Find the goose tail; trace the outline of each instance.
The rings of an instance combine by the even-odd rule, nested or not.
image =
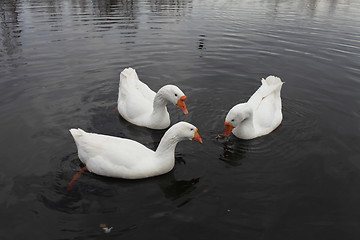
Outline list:
[[[285,82],[282,82],[280,78],[275,76],[270,75],[270,77],[269,75],[266,79],[262,79],[261,81],[263,85],[273,86],[276,85],[281,85]]]
[[[263,92],[263,97],[265,97],[268,95],[272,93],[279,93],[282,87],[283,83],[279,77],[272,76],[268,76],[266,79],[262,79],[261,82],[262,82],[262,86],[261,88],[263,89],[262,94]]]
[[[129,89],[131,89],[131,87],[136,85],[138,81],[140,81],[135,70],[133,68],[129,67],[130,68],[125,68],[120,74],[119,86],[118,97],[118,103],[119,103],[121,99],[126,99],[126,98],[129,93]]]
[[[133,68],[129,67],[130,68],[125,68],[120,74],[120,84],[131,78],[132,79],[138,79],[137,73],[136,72]]]
[[[69,130],[74,139],[76,140],[85,135],[86,133],[86,132],[79,128],[77,129],[71,129]]]

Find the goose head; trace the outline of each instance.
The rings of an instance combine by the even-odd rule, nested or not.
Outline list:
[[[240,103],[242,104],[235,105],[228,113],[225,119],[224,126],[225,124],[225,130],[224,134],[225,136],[229,136],[233,129],[240,125],[240,124],[251,116],[251,110],[249,106],[245,103]]]
[[[185,115],[189,113],[188,112],[185,102],[185,101],[187,97],[185,95],[177,86],[173,85],[166,85],[160,90],[162,90],[162,94],[164,98],[175,105],[176,105],[182,110]]]
[[[176,134],[180,141],[183,140],[193,140],[202,143],[202,140],[198,131],[198,128],[191,124],[186,122],[180,122],[175,124],[170,128],[175,130]]]

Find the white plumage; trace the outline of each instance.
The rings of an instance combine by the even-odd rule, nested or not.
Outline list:
[[[225,133],[226,136],[232,132],[236,137],[243,139],[251,139],[265,135],[271,132],[279,126],[282,121],[282,105],[280,93],[283,83],[280,78],[273,76],[268,76],[267,78],[261,80],[262,85],[257,90],[249,99],[246,103],[241,103],[234,106],[228,113],[225,119],[226,128]]]
[[[84,163],[89,171],[94,173],[100,175],[118,178],[133,179],[145,178],[162,174],[169,172],[174,167],[175,161],[175,148],[178,142],[189,139],[202,142],[201,138],[196,127],[186,122],[179,122],[167,130],[162,138],[156,152],[135,141],[128,139],[92,133],[88,133],[80,129],[69,129],[77,146],[79,159]]]
[[[185,102],[186,97],[182,91],[177,86],[169,85],[164,86],[156,93],[149,88],[146,84],[140,81],[135,70],[131,68],[125,68],[120,74],[118,101],[118,110],[121,116],[126,120],[136,125],[154,129],[164,129],[170,126],[170,118],[166,106],[168,102],[178,106],[186,115],[188,113]]]

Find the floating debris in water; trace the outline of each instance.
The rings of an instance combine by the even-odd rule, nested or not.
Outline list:
[[[219,135],[215,137],[217,140],[225,138],[225,136],[223,135]]]
[[[105,233],[110,233],[113,228],[114,227],[106,228],[108,227],[104,227],[103,229]]]
[[[98,226],[104,230],[104,233],[110,233],[113,228],[113,227],[108,228],[106,224],[101,224]]]

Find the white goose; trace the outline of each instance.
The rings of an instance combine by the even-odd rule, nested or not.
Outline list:
[[[118,101],[118,110],[121,116],[126,120],[136,125],[154,129],[164,129],[170,126],[170,118],[166,106],[168,102],[175,104],[182,110],[184,114],[189,114],[185,103],[186,97],[182,91],[177,87],[173,85],[168,85],[164,86],[156,93],[150,89],[147,85],[140,81],[135,70],[131,68],[125,68],[120,74]]]
[[[251,139],[265,135],[271,132],[279,126],[282,121],[282,105],[280,93],[283,83],[279,77],[269,76],[267,78],[261,80],[262,84],[254,94],[249,99],[246,103],[241,103],[234,106],[227,114],[224,124],[226,127],[224,135],[229,136],[231,132],[237,137],[243,139]]]
[[[137,179],[146,178],[166,173],[173,169],[175,162],[175,148],[178,142],[185,140],[194,140],[203,143],[196,127],[189,123],[185,122],[179,122],[167,130],[162,138],[158,147],[155,151],[149,149],[143,145],[135,141],[128,139],[92,133],[87,133],[80,129],[69,129],[77,146],[79,159],[87,166],[84,169],[99,175],[117,178],[132,179]],[[76,179],[74,175],[72,182]]]

